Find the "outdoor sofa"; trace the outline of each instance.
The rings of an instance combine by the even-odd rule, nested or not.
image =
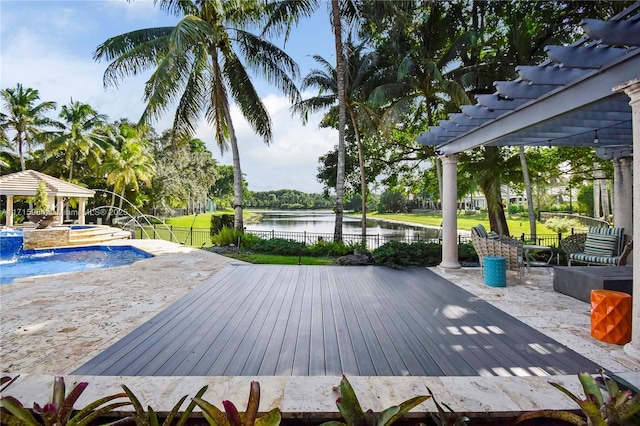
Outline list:
[[[568,265],[571,266],[576,263],[590,265],[613,266],[622,266],[626,265],[626,261],[633,247],[631,239],[626,239],[624,235],[624,228],[589,227],[588,232],[570,235],[560,241],[560,245],[567,255]]]

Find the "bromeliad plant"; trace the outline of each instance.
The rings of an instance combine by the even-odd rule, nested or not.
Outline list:
[[[364,413],[355,393],[347,378],[343,376],[339,388],[340,396],[336,401],[337,406],[345,422],[331,421],[323,423],[319,426],[388,426],[401,418],[409,411],[421,403],[429,399],[432,395],[418,396],[410,399],[403,402],[399,405],[390,407],[379,413],[375,413],[370,409]]]
[[[522,415],[516,420],[516,424],[526,420],[537,418],[551,418],[561,420],[575,425],[600,426],[631,426],[640,424],[640,393],[635,394],[630,390],[621,390],[616,380],[604,377],[602,369],[599,372],[601,381],[607,389],[608,399],[604,398],[597,381],[588,373],[579,373],[578,377],[587,399],[582,400],[558,383],[548,382],[569,397],[580,406],[586,419],[570,412],[545,410]]]
[[[85,382],[77,383],[65,397],[65,383],[63,377],[56,376],[54,380],[52,400],[43,406],[35,403],[32,410],[25,408],[22,403],[12,396],[1,396],[0,405],[2,409],[2,423],[11,426],[15,425],[38,426],[86,426],[100,417],[117,408],[130,405],[129,401],[110,402],[120,398],[126,398],[127,394],[121,393],[105,397],[92,402],[79,411],[74,411],[73,406],[89,384]],[[8,377],[3,377],[0,384],[7,384],[2,388],[2,392],[15,380]]]
[[[130,389],[124,385],[122,386],[126,394],[129,398],[135,410],[135,412],[132,417],[136,425],[141,426],[159,426],[159,421],[158,416],[151,406],[145,411],[140,401]],[[169,426],[173,424],[174,419],[179,418],[175,426],[184,426],[189,419],[196,405],[195,401],[192,401],[184,412],[178,417],[179,410],[183,403],[187,399],[188,395],[184,395],[176,404],[166,417],[163,423],[163,426]],[[196,398],[200,398],[206,391],[208,387],[204,385],[196,395]]]
[[[201,408],[205,418],[211,426],[276,426],[280,424],[281,418],[281,414],[279,409],[275,408],[260,417],[257,417],[260,399],[260,386],[258,382],[252,381],[250,387],[250,392],[247,407],[245,413],[240,413],[232,402],[227,400],[222,402],[225,410],[224,413],[212,404],[204,400],[199,395],[192,400]]]

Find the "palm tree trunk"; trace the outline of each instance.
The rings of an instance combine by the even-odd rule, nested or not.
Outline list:
[[[244,231],[243,218],[243,197],[242,176],[237,139],[228,108],[225,108],[225,113],[229,135],[233,161],[234,191],[234,227],[241,232]]]
[[[341,33],[342,33],[341,20],[338,0],[332,0],[331,4],[332,8],[332,25],[334,33],[336,53],[336,65],[338,92],[339,116],[338,130],[339,132],[336,189],[336,205],[334,209],[336,215],[334,233],[334,242],[341,242],[343,239],[342,229],[343,225],[343,204],[345,173],[345,127],[346,121],[344,61],[343,49]]]
[[[119,203],[119,211],[122,211],[124,197],[125,195],[125,188],[124,184],[123,187],[121,191],[120,190],[119,198],[120,196]]]
[[[527,200],[531,239],[536,242],[536,214],[534,208],[531,183],[528,167],[525,154],[524,146],[519,146],[519,153],[523,175],[523,178],[525,186],[525,192]]]
[[[110,204],[106,219],[105,218],[105,223],[108,225],[112,214],[112,208],[114,207],[115,203],[115,192],[111,192],[111,196],[112,195]]]
[[[442,190],[443,192],[442,183],[442,170],[440,161],[438,157],[434,155],[434,160],[436,168],[436,178],[437,176],[439,194],[438,195],[441,206],[442,198]]]
[[[352,107],[349,111],[355,137],[357,143],[360,172],[361,186],[361,199],[362,197],[361,206],[362,211],[361,224],[361,237],[363,246],[366,247],[366,202],[367,192],[366,173],[364,159],[363,147],[355,116]]]
[[[17,141],[19,157],[22,171],[25,171],[26,169],[25,161],[23,152],[24,146],[22,135],[22,134],[19,130],[17,133]]]

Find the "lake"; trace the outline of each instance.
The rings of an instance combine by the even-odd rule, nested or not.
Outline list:
[[[263,216],[258,223],[244,223],[247,231],[261,236],[266,232],[272,232],[286,238],[298,239],[291,236],[284,236],[285,233],[306,233],[316,236],[321,233],[325,239],[333,237],[335,218],[335,213],[330,210],[300,210],[296,211],[284,210],[247,210],[253,213]],[[370,245],[377,246],[389,240],[396,240],[408,242],[429,239],[437,239],[440,235],[440,229],[418,225],[414,225],[367,219],[367,237]],[[343,222],[343,238],[345,242],[358,241],[361,234],[361,218],[345,216]]]

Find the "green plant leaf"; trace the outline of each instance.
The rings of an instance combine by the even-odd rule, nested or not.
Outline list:
[[[604,400],[601,392],[595,379],[588,373],[583,372],[578,374],[578,378],[582,385],[587,398],[596,402],[598,407],[600,407],[604,404]]]
[[[147,419],[149,426],[159,426],[159,422],[157,414],[153,409],[151,406],[147,406]],[[169,424],[171,423],[166,423]]]
[[[191,416],[192,413],[197,404],[193,399],[192,399],[186,410],[183,413],[175,426],[184,426]],[[209,387],[206,384],[198,392],[194,398],[201,398]]]
[[[15,398],[10,396],[0,398],[0,407],[4,408],[16,418],[24,425],[39,425],[38,422],[30,411],[24,408],[20,401]]]
[[[128,397],[132,404],[135,410],[137,416],[141,419],[145,417],[145,412],[143,407],[141,403],[137,397],[135,395],[127,386],[123,384],[122,387],[124,390],[127,397]]]
[[[400,404],[401,405],[390,407],[383,411],[378,419],[377,424],[379,426],[387,426],[393,423],[403,416],[409,411],[416,406],[432,397],[430,394],[425,396],[418,396],[405,401]]]
[[[96,410],[88,410],[86,413],[82,413],[88,408],[86,407],[79,413],[70,420],[67,426],[87,426],[97,419],[106,414],[117,408],[132,404],[128,401],[123,401],[107,405]]]
[[[542,410],[537,412],[526,413],[518,417],[514,422],[514,424],[518,424],[522,422],[534,419],[543,418],[547,418],[560,420],[577,426],[587,426],[585,419],[573,413],[565,411]]]
[[[256,419],[254,425],[257,426],[276,426],[280,424],[281,420],[281,413],[278,407],[274,409]]]
[[[351,426],[359,426],[365,424],[365,417],[360,404],[356,395],[346,376],[343,376],[339,388],[341,396],[336,401],[337,406],[346,423]]]
[[[174,406],[165,419],[163,425],[169,426],[173,423],[173,419],[175,418],[178,413],[181,406],[188,396],[189,395],[184,395]],[[152,423],[151,426],[157,426],[159,423],[157,419],[157,414],[156,416],[154,412],[155,418],[155,423]],[[149,412],[152,413],[153,411],[151,407],[149,407]]]
[[[208,422],[212,426],[229,426],[230,424],[225,414],[220,410],[212,404],[205,400],[199,397],[197,397],[192,400],[202,409],[204,415]]]
[[[60,390],[64,396],[65,387],[63,378],[60,376],[60,382],[54,382],[54,398],[53,402],[58,406],[58,418],[61,423],[66,424],[71,414],[75,403],[87,387],[89,382],[78,382],[60,404],[55,400],[59,397]]]

